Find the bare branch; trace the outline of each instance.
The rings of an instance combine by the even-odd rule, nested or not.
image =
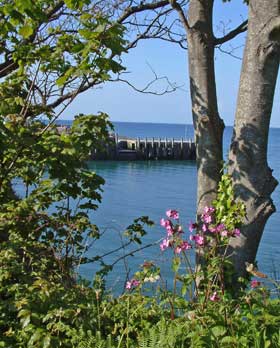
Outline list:
[[[134,90],[138,92],[146,94],[150,94],[160,96],[166,94],[171,93],[183,87],[183,84],[182,86],[178,86],[170,81],[167,76],[161,76],[159,77],[152,67],[148,64],[148,65],[152,72],[154,76],[153,80],[149,81],[143,88],[139,88],[129,81],[125,79],[123,79],[118,76],[118,78],[110,80],[110,82],[120,82],[124,83],[128,85]],[[165,89],[159,92],[155,91],[152,91],[151,88],[152,86],[159,82],[160,81],[165,81],[166,85]]]
[[[248,26],[248,20],[246,20],[237,27],[233,30],[228,33],[224,36],[220,38],[215,38],[214,43],[215,46],[218,45],[224,44],[225,43],[236,37],[238,35],[246,31]]]
[[[117,22],[119,23],[123,23],[127,18],[136,13],[142,12],[148,10],[152,10],[164,7],[164,6],[169,5],[169,1],[167,0],[163,0],[161,1],[150,3],[140,3],[140,5],[136,6],[128,7],[124,12],[118,19]]]
[[[7,60],[1,64],[0,65],[0,78],[7,76],[9,74],[18,68],[18,64],[11,59]]]
[[[135,39],[130,42],[127,46],[127,50],[133,48],[137,46],[138,41],[145,39],[151,38],[158,39],[162,39],[169,29],[169,28],[165,27],[164,24],[166,17],[172,10],[173,9],[168,9],[165,11],[157,13],[153,19],[148,23],[141,23],[143,24],[138,23],[128,22],[127,24],[137,27],[137,29],[139,32]],[[139,29],[141,28],[145,29],[141,32]],[[160,21],[162,18],[163,17],[163,21]]]
[[[151,247],[157,245],[158,245],[159,241],[157,241],[145,245],[135,249],[121,256],[114,261],[110,266],[113,267],[119,262],[123,260],[124,259],[129,256],[133,256],[138,252]]]
[[[240,60],[242,60],[242,57],[238,56],[233,52],[240,48],[245,46],[243,45],[242,45],[235,47],[230,46],[230,50],[223,49],[220,45],[216,47],[218,48],[218,50],[223,53],[229,55],[234,58]]]
[[[176,0],[169,0],[170,4],[174,10],[176,10],[186,31],[188,31],[190,28],[187,18],[185,15],[183,10],[180,4],[178,4]]]

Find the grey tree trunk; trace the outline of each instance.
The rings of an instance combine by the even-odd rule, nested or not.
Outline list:
[[[272,171],[267,164],[267,146],[270,120],[276,81],[278,72],[280,52],[280,0],[249,0],[249,19],[248,32],[242,67],[234,130],[229,157],[230,171],[233,177],[236,196],[246,204],[247,216],[242,232],[241,238],[234,239],[231,243],[231,251],[237,277],[246,275],[245,262],[253,263],[255,258],[265,225],[269,217],[275,210],[271,195],[277,184],[276,180],[272,175]]]
[[[210,204],[216,196],[217,186],[220,178],[223,158],[222,147],[222,140],[224,127],[224,123],[219,116],[217,102],[214,62],[214,37],[212,27],[213,0],[190,0],[188,15],[189,25],[187,32],[188,49],[189,71],[193,121],[195,132],[198,183],[197,192],[197,214],[200,215],[204,207]]]

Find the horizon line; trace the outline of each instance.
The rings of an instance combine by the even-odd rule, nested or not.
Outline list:
[[[151,124],[155,124],[172,125],[178,125],[193,126],[193,123],[181,123],[175,122],[177,123],[165,122],[157,122],[151,121],[153,122],[145,121],[126,121],[112,120],[108,120],[113,123],[115,122],[118,123],[134,123]],[[62,121],[73,121],[73,119],[57,119],[57,121],[61,120]],[[234,127],[234,125],[232,124],[225,124],[225,127]],[[274,128],[279,129],[280,127],[280,126],[275,126],[273,125],[268,128]]]

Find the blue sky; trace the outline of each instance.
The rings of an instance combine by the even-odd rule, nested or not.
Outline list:
[[[150,67],[155,71],[158,76],[167,76],[170,81],[183,87],[170,94],[159,96],[138,93],[128,86],[122,83],[107,83],[102,88],[91,90],[77,97],[67,111],[63,114],[62,118],[71,119],[76,113],[94,114],[100,111],[108,113],[112,121],[144,122],[177,123],[192,124],[189,89],[187,52],[176,45],[158,40],[145,40],[123,57],[123,64],[127,69],[126,78],[139,88],[143,87],[154,77]],[[234,118],[237,96],[241,65],[241,61],[217,50],[215,59],[216,67],[216,80],[220,115],[224,120],[226,125],[234,124]],[[229,30],[234,28],[247,18],[247,7],[242,0],[233,0],[229,3],[222,3],[222,0],[216,0],[214,11],[214,26],[217,36],[223,36],[219,30],[225,25]],[[271,127],[280,127],[280,102],[279,98],[280,84],[278,80],[271,122]],[[234,47],[242,46],[235,50],[234,54],[242,58],[242,52],[245,41],[245,35],[241,35],[230,43]],[[159,85],[154,88],[160,91],[165,85]],[[229,45],[222,48],[230,50]]]

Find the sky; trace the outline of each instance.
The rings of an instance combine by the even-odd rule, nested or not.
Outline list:
[[[142,88],[154,78],[153,70],[159,77],[167,76],[170,82],[174,83],[179,87],[175,92],[158,96],[136,92],[126,84],[118,82],[108,82],[101,88],[91,90],[79,95],[62,115],[62,119],[72,119],[77,113],[94,114],[100,111],[107,113],[112,121],[136,122],[173,123],[192,124],[188,69],[187,51],[174,44],[159,40],[144,40],[134,49],[122,57],[126,72],[125,77],[138,88]],[[219,112],[227,126],[233,125],[236,105],[241,66],[242,60],[216,50],[215,62],[216,78]],[[216,0],[214,10],[214,26],[217,36],[223,36],[221,30],[225,25],[228,31],[234,28],[247,18],[247,7],[242,0],[233,0],[229,3],[224,3],[220,0]],[[279,96],[280,88],[279,77],[278,79],[271,121],[271,127],[280,127],[280,100]],[[230,50],[233,46],[235,55],[241,58],[247,34],[241,34],[228,45],[223,46],[223,50]],[[166,86],[166,82],[161,82],[153,87],[155,91],[162,91]]]

